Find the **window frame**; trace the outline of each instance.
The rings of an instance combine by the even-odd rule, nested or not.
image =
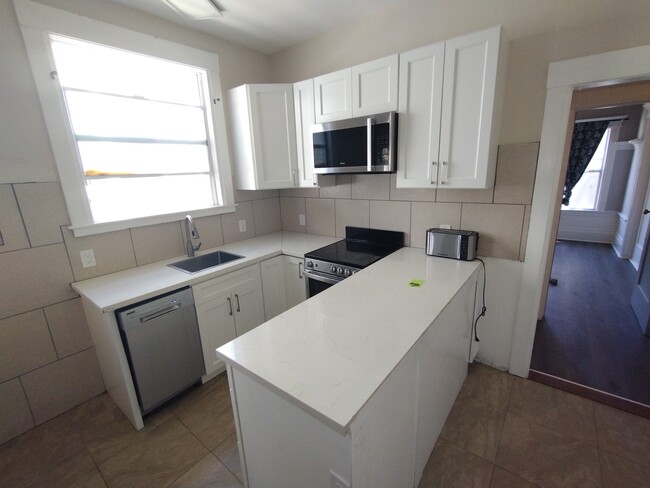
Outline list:
[[[192,66],[204,70],[207,75],[207,89],[209,96],[206,106],[211,155],[214,173],[213,183],[218,200],[218,205],[202,209],[192,209],[191,214],[196,217],[226,213],[235,211],[234,194],[219,69],[219,58],[217,54],[205,51],[92,19],[27,0],[13,0],[27,51],[61,183],[71,223],[69,227],[77,237],[154,224],[181,220],[188,211],[142,217],[118,221],[94,223],[85,191],[85,181],[74,136],[70,125],[63,92],[56,77],[49,35],[54,34],[108,46]]]

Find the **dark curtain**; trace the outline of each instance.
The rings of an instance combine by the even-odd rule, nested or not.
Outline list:
[[[567,171],[563,194],[562,204],[566,206],[569,202],[571,196],[572,190],[580,179],[593,156],[609,124],[609,121],[596,121],[592,122],[575,123],[570,151]]]

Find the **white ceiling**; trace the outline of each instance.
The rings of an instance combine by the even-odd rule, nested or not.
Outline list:
[[[108,0],[122,5],[145,12],[211,35],[229,40],[262,52],[272,54],[316,36],[331,29],[349,22],[363,18],[387,7],[405,0],[217,0],[224,11],[222,17],[210,19],[192,20],[175,11],[162,0]]]

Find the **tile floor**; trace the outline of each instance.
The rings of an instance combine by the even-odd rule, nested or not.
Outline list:
[[[470,373],[444,427],[421,481],[420,488],[445,487],[472,488],[580,487],[627,488],[650,487],[650,421],[594,402],[481,365],[470,366]],[[0,487],[199,487],[242,487],[241,474],[227,382],[224,374],[209,383],[193,390],[145,420],[145,429],[135,431],[107,395],[103,394],[5,444],[0,447]]]

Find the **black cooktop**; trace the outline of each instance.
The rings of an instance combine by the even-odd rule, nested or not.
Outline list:
[[[347,226],[346,231],[346,239],[334,243],[305,254],[305,258],[313,259],[360,268],[364,268],[404,246],[404,233],[400,232],[352,227]]]

